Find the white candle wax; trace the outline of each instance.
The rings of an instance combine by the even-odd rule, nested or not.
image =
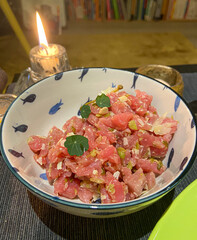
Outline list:
[[[46,74],[46,75],[50,75],[58,71],[59,61],[60,50],[59,49],[56,44],[52,44],[48,46],[43,48],[40,47],[38,51],[38,55],[42,58],[40,61],[40,63],[42,66]]]

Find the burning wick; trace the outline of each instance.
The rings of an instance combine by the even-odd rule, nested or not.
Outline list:
[[[42,44],[40,45],[41,49],[41,50],[45,50],[45,51],[48,56],[48,52],[47,47]]]

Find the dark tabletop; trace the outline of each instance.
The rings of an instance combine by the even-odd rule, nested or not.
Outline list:
[[[70,240],[75,239],[84,240],[82,239],[88,240],[92,239],[97,240],[105,240],[122,239],[126,240],[139,239],[148,239],[149,236],[155,225],[165,211],[176,197],[192,182],[197,178],[197,159],[187,174],[177,187],[155,203],[143,210],[126,216],[116,218],[102,219],[95,219],[79,217],[62,212],[46,204],[27,190],[24,185],[17,180],[7,167],[1,156],[0,157],[0,239],[12,240],[19,239],[32,240],[65,239]],[[176,69],[182,73],[185,86],[184,89],[183,97],[188,103],[197,100],[197,65],[193,66],[189,69],[190,65],[186,66],[175,66]]]

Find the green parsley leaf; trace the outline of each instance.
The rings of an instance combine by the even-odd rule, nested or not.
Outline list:
[[[96,102],[97,106],[102,107],[110,107],[110,101],[109,97],[104,94],[100,94],[102,95],[98,95],[96,99]]]
[[[88,118],[91,112],[90,106],[88,105],[83,105],[80,109],[81,114],[82,118]]]
[[[67,149],[69,154],[72,156],[76,155],[77,156],[82,156],[84,152],[88,150],[89,148],[88,139],[86,137],[79,135],[73,135],[68,137],[67,136],[65,143],[64,141],[64,145]]]

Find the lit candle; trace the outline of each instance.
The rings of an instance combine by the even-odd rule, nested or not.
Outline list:
[[[37,46],[31,49],[30,54],[31,70],[32,68],[31,76],[33,81],[36,82],[39,80],[51,75],[70,69],[66,52],[65,48],[63,46],[56,44],[48,44],[42,22],[38,12],[36,12],[37,26],[38,30],[39,42],[39,46]]]

